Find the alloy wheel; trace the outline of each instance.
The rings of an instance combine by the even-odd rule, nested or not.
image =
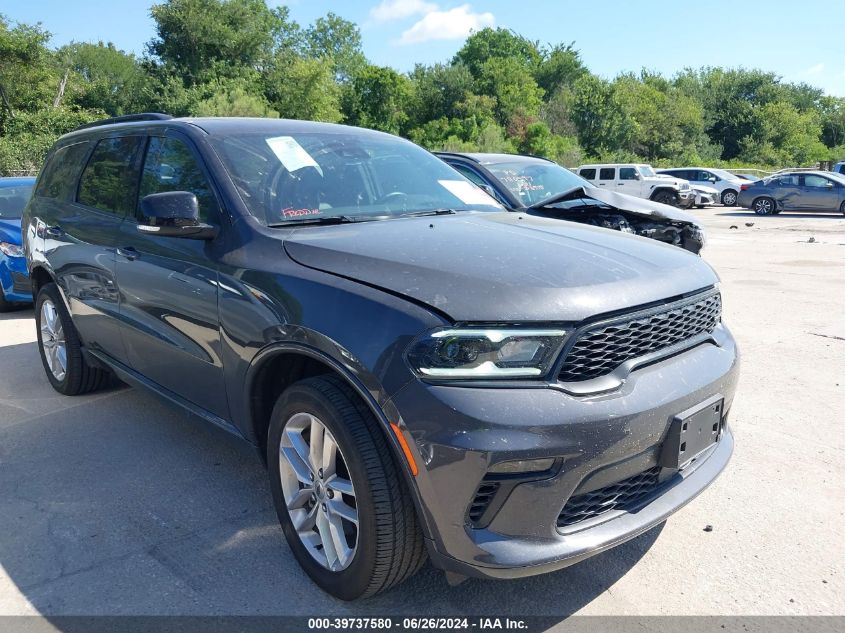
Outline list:
[[[52,374],[57,381],[63,381],[67,372],[67,349],[63,327],[55,305],[52,300],[48,299],[42,303],[40,319],[41,347],[48,366]]]
[[[772,214],[774,210],[774,206],[772,200],[768,198],[759,198],[754,204],[754,208],[755,212],[761,215],[765,215]]]
[[[291,522],[305,548],[316,561],[330,571],[341,571],[350,565],[357,549],[358,533],[358,515],[354,487],[342,452],[332,434],[318,418],[311,414],[302,412],[292,415],[286,423],[279,444],[279,460],[282,491]]]
[[[731,191],[727,191],[723,196],[723,204],[726,206],[735,206],[737,199],[737,194]]]

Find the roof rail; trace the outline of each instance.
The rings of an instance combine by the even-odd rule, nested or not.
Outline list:
[[[113,117],[96,121],[78,126],[74,131],[106,125],[119,123],[145,121],[168,120],[174,118],[170,115],[161,113],[140,113],[136,114],[131,114]]]

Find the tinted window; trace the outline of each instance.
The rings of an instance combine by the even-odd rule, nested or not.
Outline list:
[[[818,175],[809,174],[804,176],[804,185],[808,187],[817,188],[826,188],[832,183],[828,179]]]
[[[472,169],[461,164],[449,164],[464,176],[474,183],[478,185],[484,185],[488,184],[476,171]]]
[[[620,180],[636,180],[636,169],[629,167],[623,167],[625,168],[620,168],[619,172],[619,176]]]
[[[119,137],[99,140],[81,177],[77,201],[100,210],[122,215],[132,211],[135,202],[138,178],[138,160],[142,144],[142,137]]]
[[[4,187],[0,187],[0,219],[17,219],[21,217],[24,208],[32,193],[32,184],[21,184],[19,185]]]
[[[695,176],[695,180],[700,181],[708,181],[712,178],[715,178],[717,182],[719,179],[714,176],[714,175],[707,171],[698,171],[694,172]]]
[[[586,169],[581,169],[579,173],[581,177],[582,177],[588,180],[594,180],[596,176],[596,168],[584,168]]]
[[[199,204],[199,217],[202,222],[216,221],[217,215],[217,203],[208,181],[188,146],[180,140],[172,138],[152,137],[150,139],[141,180],[139,200],[149,194],[173,191],[187,191],[195,194]]]
[[[601,168],[599,174],[599,180],[613,180],[615,177],[615,168]]]
[[[76,190],[77,179],[90,146],[89,142],[83,142],[58,148],[50,157],[41,172],[34,196],[64,200],[71,200]]]

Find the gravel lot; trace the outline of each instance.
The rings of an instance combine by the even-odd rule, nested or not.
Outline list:
[[[395,591],[360,604],[345,604],[329,598],[308,581],[286,548],[272,508],[264,471],[251,448],[128,387],[70,400],[50,389],[38,359],[31,309],[0,316],[0,614],[218,614],[377,615],[481,614],[566,616],[570,614],[845,614],[845,310],[845,219],[838,215],[789,214],[761,218],[742,211],[714,208],[696,211],[710,231],[705,256],[722,275],[726,317],[743,351],[742,383],[731,416],[738,446],[727,470],[709,490],[664,525],[616,549],[558,573],[516,581],[469,581],[454,589],[430,566]]]

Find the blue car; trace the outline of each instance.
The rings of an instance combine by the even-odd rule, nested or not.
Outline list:
[[[19,178],[0,178],[0,312],[6,311],[21,303],[32,303],[31,287],[24,255],[21,246],[21,217],[23,210],[31,195],[35,181],[35,177],[23,177]]]

